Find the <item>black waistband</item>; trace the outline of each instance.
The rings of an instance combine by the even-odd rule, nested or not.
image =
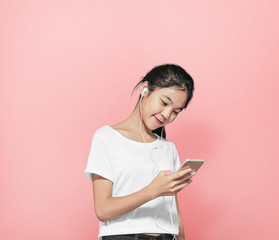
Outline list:
[[[148,239],[149,240],[173,240],[177,239],[173,236],[175,235],[169,234],[164,233],[157,236],[150,235],[146,234],[123,234],[117,235],[103,236],[102,239],[105,240],[121,240],[125,238],[125,239],[136,240]]]
[[[140,235],[140,239],[150,239],[154,240],[152,239],[156,240],[154,239],[158,240],[171,239],[173,238],[173,235],[169,234],[161,234],[157,236],[150,235],[144,234],[138,234]]]

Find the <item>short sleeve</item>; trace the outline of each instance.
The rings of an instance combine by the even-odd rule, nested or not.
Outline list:
[[[93,181],[92,174],[92,173],[97,174],[113,182],[113,176],[112,155],[112,148],[110,143],[105,138],[100,136],[101,135],[94,134],[92,139],[90,152],[89,155],[86,168],[84,172],[84,173],[89,180]]]
[[[173,144],[174,161],[174,169],[176,173],[178,169],[179,169],[181,165],[179,156],[176,148],[175,144]]]

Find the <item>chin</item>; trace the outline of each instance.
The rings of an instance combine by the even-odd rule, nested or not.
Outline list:
[[[154,115],[153,117],[149,119],[152,121],[144,121],[143,119],[143,125],[148,129],[151,131],[155,130],[163,126],[157,125],[159,124],[155,121],[154,123]]]
[[[154,126],[151,128],[149,129],[151,130],[155,130],[163,126],[154,125],[156,126]]]
[[[154,124],[150,123],[151,124],[144,124],[145,127],[151,131],[155,130],[155,129],[159,128],[159,127],[155,125],[154,127]]]

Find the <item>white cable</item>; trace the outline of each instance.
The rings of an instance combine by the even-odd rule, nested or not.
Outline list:
[[[143,94],[141,94],[140,102],[139,104],[141,117],[140,122],[140,131],[142,138],[144,142],[145,144],[146,142],[142,132],[142,125],[141,127],[142,121],[142,112],[141,101],[143,97]],[[159,172],[159,168],[158,166],[153,159],[151,152],[149,152],[149,151],[145,145],[144,146],[146,150],[150,155],[153,162],[155,168],[156,167],[157,167],[157,171],[154,175],[154,167],[153,169],[152,177],[154,177],[155,174]],[[157,216],[158,208],[155,217],[155,225],[159,228],[165,231],[166,231],[172,235],[173,235],[173,239],[171,240],[176,240],[175,234],[173,234],[167,230],[162,228],[158,226],[156,222],[157,220]],[[172,196],[170,212],[170,215],[172,227],[174,230],[172,215],[171,213],[174,196]],[[164,201],[164,207],[166,202],[164,196],[163,195],[162,197]],[[162,134],[163,130],[162,128],[161,137],[162,139]]]

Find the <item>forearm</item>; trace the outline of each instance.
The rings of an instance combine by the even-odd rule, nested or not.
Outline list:
[[[184,226],[183,225],[182,218],[180,213],[180,209],[179,208],[177,194],[176,196],[176,203],[178,216],[179,224],[179,235],[177,235],[176,239],[179,240],[185,240]]]
[[[185,240],[185,237],[183,224],[182,219],[180,214],[178,215],[179,219],[179,235],[177,236],[177,240]]]
[[[157,197],[152,189],[151,189],[147,186],[141,190],[129,195],[120,197],[110,197],[103,201],[101,209],[102,209],[102,213],[97,215],[100,221],[107,221],[112,219],[123,215],[137,208],[147,202]]]

